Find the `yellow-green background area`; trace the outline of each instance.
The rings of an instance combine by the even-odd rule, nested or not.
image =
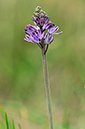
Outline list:
[[[7,112],[10,120],[14,119],[17,129],[17,124],[20,123],[23,129],[48,129],[49,127],[46,96],[44,82],[42,64],[42,57],[40,48],[36,44],[28,43],[23,39],[25,35],[24,30],[27,24],[33,24],[33,21],[31,20],[35,7],[39,5],[47,14],[52,22],[57,25],[61,29],[58,31],[64,31],[60,36],[54,35],[54,40],[50,46],[47,53],[47,57],[49,73],[50,83],[51,89],[53,110],[53,114],[55,129],[85,129],[85,0],[0,0],[0,103],[4,108]]]

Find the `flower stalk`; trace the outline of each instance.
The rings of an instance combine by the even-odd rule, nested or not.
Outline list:
[[[52,106],[51,99],[50,86],[48,73],[47,62],[46,57],[45,48],[42,48],[42,53],[43,67],[44,77],[45,83],[45,87],[47,99],[48,111],[49,119],[50,129],[54,129],[53,122]]]

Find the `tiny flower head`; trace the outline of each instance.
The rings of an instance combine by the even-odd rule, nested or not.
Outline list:
[[[40,6],[39,6],[35,9],[34,14],[32,17],[33,23],[34,21],[35,26],[34,26],[30,24],[26,26],[25,32],[26,34],[24,40],[26,40],[28,42],[37,43],[40,47],[41,45],[41,48],[47,44],[49,45],[53,40],[53,36],[54,34],[58,35],[62,33],[62,31],[57,33],[56,33],[59,29],[59,27],[54,24],[50,21],[48,16],[46,14],[41,8]]]

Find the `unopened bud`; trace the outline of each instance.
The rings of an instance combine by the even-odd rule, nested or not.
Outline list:
[[[35,12],[40,12],[41,8],[42,7],[38,6],[35,8]]]
[[[39,13],[34,12],[34,16],[37,17],[39,16]]]
[[[42,10],[38,13],[45,15],[46,13]]]

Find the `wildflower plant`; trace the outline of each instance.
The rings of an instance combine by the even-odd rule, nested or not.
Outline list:
[[[24,40],[26,40],[28,42],[36,43],[40,48],[42,52],[43,67],[44,75],[45,85],[46,91],[47,101],[48,109],[49,119],[50,129],[54,129],[53,124],[52,106],[51,101],[50,87],[49,82],[48,71],[47,67],[46,54],[47,51],[49,46],[52,42],[54,38],[53,37],[54,34],[57,35],[61,34],[62,32],[63,31],[56,33],[59,29],[59,27],[54,24],[50,21],[48,16],[46,14],[41,8],[40,6],[37,6],[35,9],[34,13],[32,17],[33,23],[34,21],[35,26],[30,24],[26,25],[25,33],[26,33]]]

